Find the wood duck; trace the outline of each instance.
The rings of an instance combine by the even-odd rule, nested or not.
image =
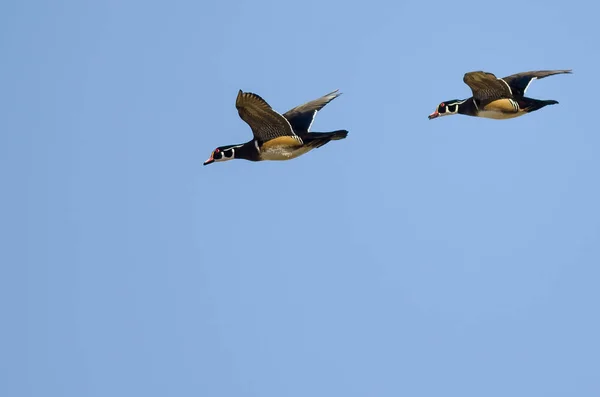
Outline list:
[[[290,160],[322,146],[333,140],[345,139],[349,131],[343,130],[322,133],[309,131],[318,111],[335,98],[341,95],[337,90],[317,99],[298,106],[288,111],[282,115],[274,110],[266,101],[256,94],[239,90],[236,101],[236,106],[240,118],[249,125],[253,133],[253,139],[243,144],[220,146],[212,152],[209,159],[205,161],[203,165],[235,159],[243,159],[251,161],[277,160],[279,161]]]
[[[465,74],[463,80],[472,90],[473,96],[463,100],[451,100],[440,103],[435,111],[428,116],[430,120],[438,117],[457,114],[494,119],[511,119],[538,110],[548,105],[559,104],[554,100],[541,100],[529,98],[524,96],[527,89],[532,81],[557,74],[571,73],[571,70],[547,70],[543,71],[533,71],[520,73],[498,79],[494,74],[481,71],[470,72]]]

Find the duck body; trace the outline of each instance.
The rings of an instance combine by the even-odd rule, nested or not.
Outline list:
[[[475,115],[476,117],[480,117],[501,120],[506,119],[510,119],[522,116],[533,111],[538,110],[548,105],[558,104],[558,102],[554,100],[540,100],[524,97],[515,99],[505,98],[496,100],[485,105],[483,108],[476,110]]]
[[[314,149],[322,146],[333,140],[345,139],[349,131],[343,130],[322,133],[310,132],[310,128],[318,111],[322,109],[326,104],[340,95],[337,90],[320,98],[296,107],[281,115],[275,111],[259,96],[253,93],[243,92],[239,90],[236,104],[239,115],[252,129],[254,138],[244,144],[223,146],[219,147],[212,152],[211,156],[203,165],[218,161],[224,161],[234,159],[243,159],[251,161],[284,161],[293,159],[305,154]]]
[[[571,73],[571,70],[547,70],[545,71],[533,71],[520,73],[502,78],[498,78],[491,73],[480,71],[465,73],[463,80],[472,90],[473,96],[463,100],[451,100],[440,103],[435,111],[429,115],[429,120],[442,116],[457,114],[500,120],[516,118],[540,109],[548,105],[559,104],[554,100],[539,100],[523,96],[533,80],[542,78],[557,74]]]
[[[297,139],[284,137],[275,139],[264,143],[259,147],[259,155],[262,160],[281,161],[293,159],[298,157],[326,144],[332,140],[344,139],[347,135],[347,131],[343,130],[327,133],[313,133],[299,134]]]

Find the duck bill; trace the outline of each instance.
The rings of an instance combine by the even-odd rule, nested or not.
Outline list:
[[[212,156],[202,164],[205,166],[208,165],[214,162],[214,160]]]
[[[437,110],[435,111],[428,116],[428,118],[429,120],[437,118],[440,115],[438,111]]]

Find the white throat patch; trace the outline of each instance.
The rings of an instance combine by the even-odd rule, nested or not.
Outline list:
[[[243,145],[237,145],[221,151],[222,157],[213,161],[218,162],[219,162],[231,160],[235,158],[235,149],[240,147]],[[226,153],[231,155],[230,156],[226,155]]]

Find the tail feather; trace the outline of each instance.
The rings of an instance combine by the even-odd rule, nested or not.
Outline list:
[[[325,133],[329,135],[331,140],[339,140],[347,138],[348,132],[347,130],[338,130],[329,133]]]
[[[332,140],[337,140],[346,138],[348,131],[346,130],[336,130],[336,131],[320,133],[318,132],[314,132],[308,133],[309,137],[318,138],[328,138]]]
[[[558,101],[554,100],[539,100],[528,98],[526,98],[528,101],[523,109],[527,112],[532,112],[540,109],[548,105],[554,105],[559,103]]]
[[[312,132],[302,137],[304,143],[313,147],[316,148],[320,147],[333,140],[338,140],[345,139],[348,134],[348,130],[338,130],[330,132],[322,133],[316,132]]]

